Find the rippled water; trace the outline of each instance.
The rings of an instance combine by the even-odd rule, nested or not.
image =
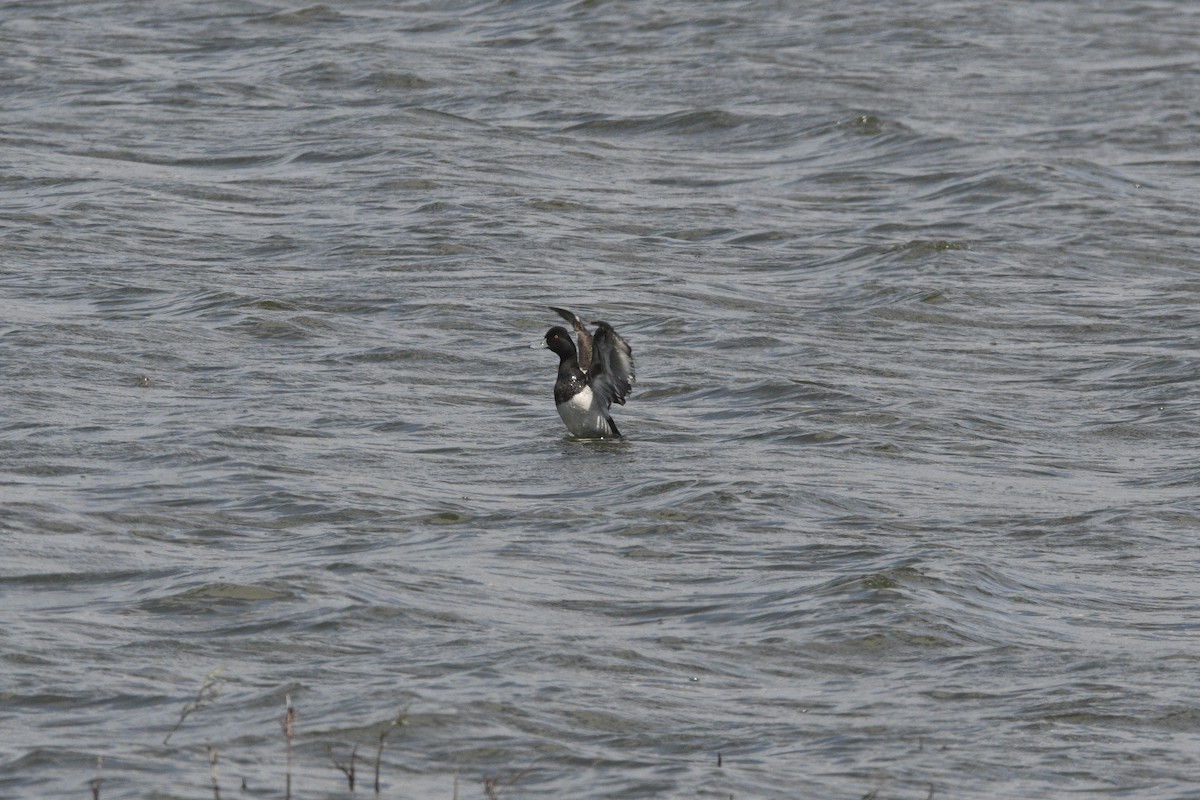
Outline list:
[[[223,796],[284,797],[288,766],[280,723],[288,696],[297,710],[291,784],[295,797],[347,797],[343,765],[357,744],[358,795],[369,795],[382,733],[381,794],[390,797],[1049,797],[1196,798],[1200,779],[1198,569],[1200,242],[1200,11],[1190,3],[714,3],[204,3],[9,3],[0,19],[0,297],[4,404],[0,412],[0,796],[51,798],[109,797],[212,797],[209,746]],[[529,348],[556,319],[547,304],[611,322],[633,345],[640,383],[616,417],[625,441],[571,442],[552,407],[553,356]]]

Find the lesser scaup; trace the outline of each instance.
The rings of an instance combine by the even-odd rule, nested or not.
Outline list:
[[[570,434],[580,438],[621,438],[620,433],[608,412],[614,402],[623,405],[635,378],[630,345],[606,322],[593,322],[597,326],[594,334],[589,333],[578,316],[567,310],[551,307],[553,311],[570,321],[579,341],[578,350],[571,340],[570,332],[560,326],[552,327],[545,335],[542,344],[556,353],[560,359],[554,393],[557,409]]]

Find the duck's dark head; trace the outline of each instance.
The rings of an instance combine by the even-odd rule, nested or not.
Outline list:
[[[576,348],[568,331],[564,328],[560,326],[554,326],[545,334],[544,341],[544,346],[550,349],[558,355],[560,359],[564,359],[576,357]]]

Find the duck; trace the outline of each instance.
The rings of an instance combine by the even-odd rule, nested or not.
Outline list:
[[[559,356],[558,376],[554,386],[555,403],[560,416],[571,435],[582,439],[615,439],[623,437],[609,413],[613,404],[624,405],[635,378],[632,350],[627,342],[606,322],[594,320],[595,332],[590,332],[578,316],[567,309],[548,307],[570,323],[579,345],[572,341],[571,332],[562,326],[550,327],[541,344]]]

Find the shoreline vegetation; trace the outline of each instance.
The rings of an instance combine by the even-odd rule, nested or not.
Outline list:
[[[343,774],[348,792],[353,795],[360,786],[360,765],[371,769],[373,795],[382,795],[381,771],[384,751],[391,734],[406,723],[408,712],[407,706],[394,717],[382,723],[374,747],[374,759],[359,755],[360,742],[353,743],[347,761],[340,760],[331,744],[325,744],[325,753],[332,767]],[[162,740],[166,746],[191,715],[207,708],[215,702],[221,691],[223,668],[217,668],[205,676],[195,697],[181,708],[178,719]],[[278,721],[285,748],[284,800],[293,800],[294,744],[296,733],[297,710],[290,693],[285,695],[285,711]],[[533,766],[504,775],[494,773],[481,776],[480,781],[485,800],[500,800],[502,790],[513,788],[532,772]],[[213,800],[221,800],[220,753],[211,743],[205,743],[206,761]],[[87,782],[93,800],[102,800],[104,755],[96,757],[96,775]],[[243,795],[251,790],[245,776],[239,776],[237,790]],[[453,777],[452,800],[459,800],[459,776],[456,772]],[[879,790],[878,786],[862,796],[862,800],[874,800]],[[715,762],[718,770],[724,766],[723,753],[717,751]],[[926,800],[934,800],[935,787],[931,782]],[[255,788],[256,795],[263,790]]]
[[[355,793],[359,783],[360,765],[365,763],[373,769],[373,793],[378,796],[382,793],[381,774],[382,758],[389,737],[394,730],[404,725],[407,717],[407,708],[385,723],[377,738],[373,762],[359,755],[359,742],[353,745],[347,762],[340,761],[334,753],[332,745],[326,745],[326,752],[334,768],[342,772],[347,782],[348,792]],[[205,677],[195,697],[184,705],[175,724],[163,739],[162,744],[166,746],[191,715],[210,706],[220,696],[223,668],[216,668]],[[290,694],[286,694],[284,714],[278,721],[285,744],[285,756],[286,762],[284,800],[293,800],[294,745],[297,711]],[[210,783],[213,800],[221,800],[222,790],[219,768],[220,754],[217,748],[209,743],[205,743]],[[515,784],[515,779],[503,781],[494,774],[481,779],[484,795],[489,800],[499,800],[499,786]],[[87,782],[93,800],[102,800],[104,755],[98,755],[96,761],[96,775]],[[241,776],[239,789],[242,793],[249,790],[246,777]],[[459,779],[455,774],[452,797],[457,800]]]
[[[383,724],[374,745],[374,759],[359,754],[360,742],[353,745],[346,761],[340,760],[331,744],[326,744],[325,751],[332,766],[344,775],[348,792],[354,794],[359,787],[361,770],[364,766],[371,770],[373,795],[382,795],[381,770],[384,751],[392,732],[405,725],[408,713],[407,707]],[[221,694],[223,668],[217,668],[205,676],[195,697],[181,708],[178,720],[161,741],[166,746],[190,716],[211,706]],[[290,694],[286,694],[284,713],[278,720],[285,747],[284,800],[293,800],[294,744],[296,733],[297,709]],[[509,774],[486,774],[480,780],[485,800],[501,800],[501,792],[515,786],[532,771],[532,766]],[[205,746],[209,785],[214,800],[221,800],[223,789],[220,772],[220,751],[209,742]],[[103,800],[104,755],[96,757],[96,775],[87,782],[92,800]],[[234,786],[242,794],[262,791],[249,787],[246,776],[237,776]],[[459,776],[457,772],[453,777],[452,800],[459,800]],[[722,755],[717,753],[717,767],[722,766]]]

